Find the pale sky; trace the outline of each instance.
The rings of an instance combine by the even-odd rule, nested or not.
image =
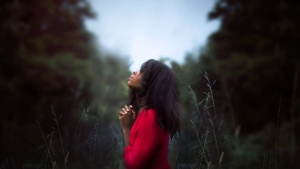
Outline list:
[[[87,29],[91,31],[97,38],[98,44],[107,49],[123,56],[129,56],[131,65],[130,68],[131,71],[139,69],[141,64],[147,60],[152,58],[157,60],[162,57],[171,59],[179,63],[183,63],[186,53],[194,53],[199,52],[200,47],[204,45],[208,36],[213,32],[217,30],[219,26],[219,21],[208,21],[207,16],[208,12],[212,10],[215,0],[89,0],[92,8],[97,13],[97,19],[86,21]]]

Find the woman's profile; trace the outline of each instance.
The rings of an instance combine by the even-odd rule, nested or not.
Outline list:
[[[167,169],[171,168],[168,159],[168,151],[169,139],[172,140],[179,130],[179,114],[178,93],[176,79],[169,67],[158,61],[151,59],[142,64],[140,71],[134,71],[129,78],[127,83],[130,89],[129,96],[129,103],[122,108],[119,112],[119,118],[121,125],[125,142],[124,157],[125,165],[127,169],[142,169],[146,168],[153,169]]]

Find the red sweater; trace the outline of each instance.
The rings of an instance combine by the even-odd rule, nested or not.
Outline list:
[[[169,137],[169,133],[163,130],[157,123],[155,118],[156,114],[155,110],[151,109],[147,110],[143,109],[139,114],[132,127],[130,131],[130,137],[129,141],[130,145],[125,148],[124,153],[124,158],[126,169],[170,169],[170,165],[168,161],[168,151]]]

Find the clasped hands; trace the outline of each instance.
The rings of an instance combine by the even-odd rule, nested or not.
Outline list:
[[[130,106],[125,105],[119,112],[119,115],[118,116],[123,130],[130,130],[131,127],[136,118],[136,113],[133,108],[131,104]]]

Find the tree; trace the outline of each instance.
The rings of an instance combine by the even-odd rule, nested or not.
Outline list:
[[[186,62],[181,66],[174,64],[174,69],[180,80],[179,84],[183,95],[181,99],[184,106],[183,113],[185,117],[195,111],[191,102],[191,98],[187,97],[187,88],[188,84],[194,90],[200,101],[202,100],[206,82],[203,76],[206,71],[212,81],[216,80],[213,89],[216,108],[219,115],[225,115],[225,124],[232,123],[232,133],[240,138],[232,147],[227,157],[244,161],[233,166],[229,160],[229,166],[239,168],[254,167],[258,168],[265,153],[263,149],[272,148],[267,166],[295,168],[296,164],[294,158],[297,154],[298,137],[295,132],[299,127],[299,116],[300,106],[296,104],[299,100],[299,54],[297,43],[300,39],[299,23],[297,20],[300,10],[298,2],[289,0],[284,1],[278,0],[274,1],[244,0],[219,0],[209,15],[209,19],[221,19],[220,29],[212,34],[197,59],[186,58]],[[186,137],[190,139],[190,143],[197,138],[188,130],[188,124],[184,125]]]
[[[38,160],[41,156],[39,151],[34,151],[43,144],[41,135],[35,126],[37,120],[45,135],[53,133],[53,128],[60,128],[55,130],[55,134],[61,134],[63,144],[70,144],[74,131],[74,127],[80,118],[84,109],[90,109],[90,115],[98,118],[103,117],[99,120],[104,126],[112,121],[112,113],[115,107],[124,102],[126,95],[123,91],[122,80],[127,78],[129,64],[118,57],[107,57],[100,55],[91,33],[86,30],[83,20],[95,16],[86,0],[30,0],[26,1],[14,0],[5,0],[0,2],[0,91],[1,95],[0,102],[1,112],[0,119],[1,125],[0,130],[1,136],[0,147],[1,151],[0,158],[1,162],[7,158],[19,158],[20,153],[26,157],[24,161],[33,159]],[[57,125],[51,112],[55,114],[58,125]],[[57,148],[59,155],[62,150]],[[110,95],[114,91],[117,95]]]
[[[300,37],[299,24],[297,17],[300,13],[299,2],[288,0],[283,1],[281,0],[272,1],[248,0],[244,1],[236,0],[219,0],[212,11],[209,16],[210,19],[221,19],[221,28],[210,36],[205,55],[200,58],[204,64],[209,65],[219,78],[223,87],[218,90],[225,90],[224,95],[227,101],[223,102],[228,105],[228,114],[232,114],[232,118],[237,124],[242,126],[242,133],[254,132],[263,128],[267,123],[271,123],[275,124],[277,120],[290,123],[290,138],[289,143],[283,141],[286,146],[291,145],[290,150],[290,158],[293,159],[296,145],[295,130],[297,126],[296,120],[300,118],[297,114],[300,109],[299,105],[294,104],[299,101],[299,53],[297,48]],[[280,107],[280,119],[277,119],[278,107]],[[291,159],[290,164],[294,164]]]
[[[210,14],[210,19],[221,18],[221,25],[220,30],[211,35],[208,45],[206,57],[201,59],[208,61],[213,69],[221,78],[227,86],[232,86],[237,94],[232,93],[233,97],[248,99],[246,104],[254,104],[249,107],[254,106],[257,112],[265,111],[271,113],[272,106],[277,103],[280,97],[284,100],[290,100],[292,91],[291,86],[293,83],[293,74],[297,74],[298,60],[295,56],[299,53],[296,47],[296,43],[299,38],[298,24],[296,17],[299,12],[297,8],[298,3],[291,1],[278,1],[270,3],[267,1],[245,1],[219,0],[214,9]],[[253,101],[263,100],[267,97],[269,101],[261,107]],[[267,115],[261,119],[260,125],[270,117],[268,113],[263,113]],[[243,124],[243,119],[238,123]]]

